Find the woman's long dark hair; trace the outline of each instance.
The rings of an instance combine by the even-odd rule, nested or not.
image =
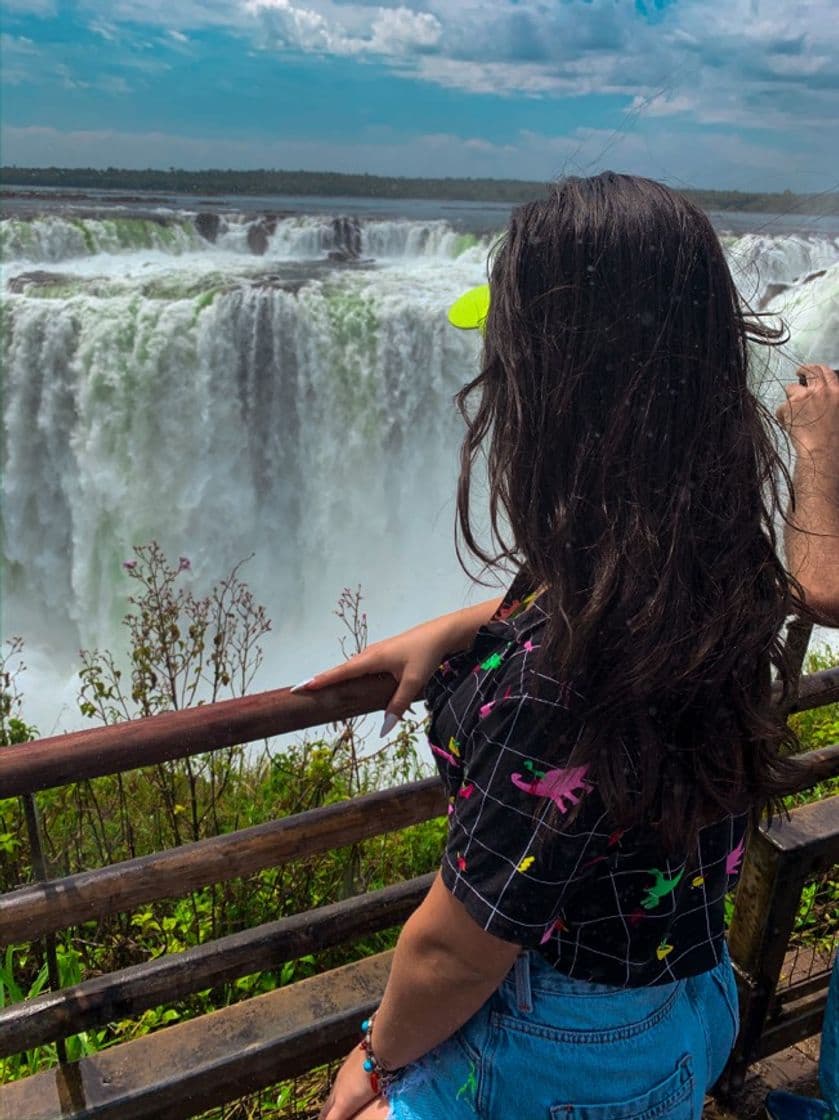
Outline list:
[[[779,634],[792,608],[805,612],[802,589],[778,558],[773,515],[782,508],[777,479],[792,480],[769,435],[774,419],[749,389],[748,342],[777,343],[782,334],[745,315],[711,221],[686,198],[654,181],[607,172],[591,178],[561,180],[544,199],[517,208],[493,257],[482,369],[454,398],[466,422],[457,499],[457,521],[468,549],[489,567],[507,559],[524,569],[533,587],[547,585],[541,601],[548,615],[536,669],[558,680],[572,681],[582,700],[574,763],[586,765],[617,825],[653,824],[667,850],[685,850],[701,826],[731,812],[777,810],[794,771],[784,755],[798,744],[782,713],[792,682]],[[483,550],[472,533],[469,499],[473,466],[485,443],[495,556]],[[781,690],[781,708],[771,700],[771,665],[776,668]],[[513,539],[506,543],[497,523],[502,510]],[[471,416],[467,404],[477,390],[480,404]]]

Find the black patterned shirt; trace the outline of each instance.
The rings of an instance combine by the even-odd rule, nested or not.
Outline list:
[[[429,742],[450,802],[448,836],[441,871],[444,884],[482,928],[502,939],[539,951],[558,971],[580,979],[627,988],[665,983],[710,970],[721,960],[725,897],[738,877],[745,844],[746,815],[726,817],[702,829],[694,849],[675,859],[665,857],[654,831],[638,826],[624,832],[615,829],[593,783],[586,778],[586,767],[564,767],[557,743],[567,742],[566,758],[572,751],[576,721],[570,712],[571,685],[548,677],[542,698],[533,697],[534,657],[547,616],[520,572],[492,619],[479,630],[471,648],[448,656],[431,677],[425,692],[430,715]],[[556,713],[551,725],[550,753],[540,717],[547,702]],[[573,825],[563,828],[561,815],[580,801],[584,802]]]

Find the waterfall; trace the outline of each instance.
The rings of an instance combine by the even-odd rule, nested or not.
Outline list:
[[[6,291],[1,321],[4,361],[4,634],[22,633],[46,684],[34,717],[43,734],[55,729],[57,693],[67,703],[58,726],[79,726],[67,685],[79,645],[118,648],[129,583],[122,567],[134,545],[156,538],[171,556],[188,555],[197,592],[206,589],[246,555],[255,556],[242,573],[273,620],[272,649],[258,687],[285,685],[340,661],[340,625],[332,612],[343,587],[361,585],[371,623],[370,641],[467,602],[468,581],[457,565],[453,550],[454,490],[462,425],[452,396],[475,372],[479,338],[449,328],[444,311],[457,294],[482,280],[492,235],[465,234],[446,222],[295,216],[183,214],[146,217],[72,217],[61,214],[3,221]],[[757,268],[766,309],[787,316],[792,335],[785,354],[774,354],[760,393],[774,407],[799,358],[839,361],[839,243],[829,238],[745,236],[726,246],[742,277]],[[471,600],[488,597],[495,588],[477,589]]]
[[[25,219],[13,217],[0,220],[0,252],[3,260],[51,264],[100,255],[121,255],[154,252],[176,256],[195,251],[262,256],[278,260],[317,260],[336,252],[350,260],[362,257],[408,258],[425,257],[455,258],[476,248],[485,259],[490,239],[456,231],[446,220],[413,221],[405,219],[383,220],[325,216],[198,212],[162,210],[151,216],[131,214],[107,217],[82,212],[76,215],[48,214]]]
[[[780,237],[763,234],[747,234],[730,242],[727,247],[730,266],[741,293],[756,308],[763,306],[781,291],[815,273],[831,266],[839,259],[839,237],[789,235]]]

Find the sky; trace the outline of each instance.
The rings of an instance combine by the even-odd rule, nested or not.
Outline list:
[[[3,0],[0,161],[25,166],[283,168],[434,177],[461,176],[546,180],[565,173],[590,174],[607,167],[664,180],[675,186],[814,193],[839,187],[839,22],[835,0],[383,0]]]

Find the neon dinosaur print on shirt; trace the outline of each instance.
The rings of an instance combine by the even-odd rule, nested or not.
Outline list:
[[[452,765],[460,768],[462,765],[461,759],[454,754],[436,745],[429,743],[429,746],[432,752],[443,758]]]
[[[483,705],[479,709],[479,718],[483,720],[488,717],[498,702],[497,700],[493,700]],[[510,696],[512,689],[508,686],[501,700],[507,700]]]
[[[725,899],[745,861],[747,813],[731,814],[699,830],[695,843],[669,851],[648,817],[628,826],[612,813],[593,762],[573,752],[588,711],[589,682],[584,674],[552,672],[537,661],[549,618],[543,599],[533,607],[532,580],[521,573],[490,623],[479,628],[472,647],[440,655],[440,666],[427,683],[426,700],[431,718],[427,733],[449,810],[441,872],[443,884],[486,932],[523,945],[568,977],[625,988],[670,983],[717,967],[724,942]],[[636,744],[624,744],[616,727],[610,749],[625,751],[630,768],[636,766]]]
[[[743,837],[740,842],[726,857],[726,874],[729,876],[735,875],[738,871],[745,849],[745,837]]]
[[[648,888],[648,893],[640,904],[646,909],[651,909],[657,906],[666,895],[674,891],[684,874],[684,868],[673,878],[667,879],[665,873],[653,867],[648,873],[654,876],[655,880],[654,884]]]
[[[561,917],[554,920],[547,926],[539,944],[543,945],[547,943],[555,933],[559,933],[567,931],[568,927],[565,921]]]
[[[533,770],[530,780],[517,772],[510,775],[512,783],[518,788],[533,796],[550,798],[560,813],[565,813],[568,809],[566,802],[577,805],[580,799],[576,794],[588,792],[595,787],[584,778],[589,766],[585,765],[578,767],[572,767],[544,772]]]

